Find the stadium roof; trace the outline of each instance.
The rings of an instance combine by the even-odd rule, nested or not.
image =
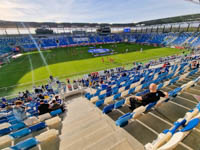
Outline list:
[[[145,21],[137,23],[135,24],[138,25],[142,24],[147,25],[151,25],[162,24],[173,23],[188,22],[199,21],[200,23],[200,14],[191,14],[193,15],[188,15],[173,17],[166,18],[153,20]]]
[[[191,14],[193,15],[188,15],[182,16],[172,17],[160,19],[146,21],[135,23],[129,23],[125,24],[119,23],[112,24],[106,23],[69,23],[63,23],[45,22],[41,23],[35,22],[25,22],[26,26],[31,27],[35,27],[35,28],[43,26],[54,28],[58,27],[62,28],[63,27],[70,27],[68,28],[74,27],[72,28],[86,27],[90,28],[101,26],[119,27],[133,27],[137,25],[151,25],[164,24],[173,23],[190,22],[196,21],[200,22],[200,14]],[[7,28],[11,28],[22,27],[21,22],[4,21],[0,21],[0,27]]]

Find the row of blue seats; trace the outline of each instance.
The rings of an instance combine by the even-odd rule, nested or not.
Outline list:
[[[128,113],[118,118],[117,122],[116,120],[116,125],[120,126],[124,126],[122,125],[127,124],[128,120],[132,119],[136,113],[137,111],[136,109],[135,113],[133,110],[133,113]],[[169,96],[172,97],[176,96],[178,93],[184,90],[185,90],[185,88],[187,84],[186,84],[181,87],[179,87],[169,92]],[[144,111],[147,111],[153,107],[158,103],[160,103],[159,101],[157,102],[155,102],[148,105],[144,107]],[[199,71],[198,69],[192,71],[188,73],[187,74],[186,78],[187,76],[191,76],[193,75]],[[194,83],[198,82],[200,79],[200,78],[198,78],[194,80]],[[167,99],[165,100],[163,101],[166,102],[167,102],[171,99]],[[194,84],[190,85],[192,86]],[[162,99],[161,102],[163,102]],[[187,83],[190,84],[191,84],[191,83]]]
[[[12,121],[12,120],[14,117],[10,117],[9,119],[11,119],[11,120],[8,120],[11,125],[12,126],[2,129],[0,129],[0,136],[2,136],[14,131],[17,131],[18,130],[26,127],[26,124],[22,121],[18,121],[16,120]],[[53,117],[57,115],[62,113],[62,111],[63,110],[60,109],[50,112],[51,117]],[[35,128],[34,126],[33,128]]]
[[[164,130],[161,134],[159,134],[157,139],[152,143],[149,143],[145,145],[145,147],[147,150],[154,149],[173,149],[189,134],[190,134],[191,131],[200,124],[200,103],[198,103],[195,108],[186,113],[184,117],[183,118],[179,118],[176,122],[174,122],[173,126],[169,129]]]
[[[136,96],[140,96],[145,94],[149,92],[149,89],[145,89],[147,90],[144,89],[146,88],[152,83],[154,83],[159,84],[157,83],[164,81],[162,80],[166,80],[171,79],[170,82],[167,84],[170,85],[174,83],[178,80],[179,80],[180,77],[178,76],[172,79],[171,78],[176,74],[174,73],[170,73],[172,74],[166,74],[162,76],[158,76],[158,79],[146,83],[141,86],[141,89],[143,89],[145,90],[144,91],[137,93]],[[113,110],[114,109],[120,108],[123,104],[124,106],[125,100],[123,99],[119,101],[118,101],[113,104],[111,104],[107,106],[104,107],[103,112],[103,113],[107,113]],[[130,89],[128,93],[128,95],[132,94],[134,92],[135,88],[131,89]],[[158,86],[158,90],[162,88],[164,84],[165,83],[160,83]],[[184,72],[184,68],[183,70],[180,70],[178,74],[179,75]]]

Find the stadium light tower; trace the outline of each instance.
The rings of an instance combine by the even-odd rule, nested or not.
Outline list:
[[[193,3],[198,4],[200,5],[200,0],[186,0],[184,1],[188,1]]]

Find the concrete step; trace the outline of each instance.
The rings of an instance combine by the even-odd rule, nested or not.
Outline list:
[[[132,136],[142,144],[144,145],[148,143],[153,141],[153,140],[157,138],[157,134],[156,134],[144,126],[140,124],[140,123],[136,121],[133,121],[131,122],[122,129],[124,129]]]
[[[101,139],[95,143],[85,148],[85,150],[104,150],[112,148],[112,146],[116,144],[117,143],[119,143],[123,141],[124,140],[126,139],[120,135],[118,131],[113,133],[112,133],[102,139]]]
[[[73,121],[72,119],[70,120],[66,118],[67,119],[63,121],[63,125],[65,128],[69,126],[71,127],[72,124],[74,128],[75,126],[80,125],[80,123],[82,123],[88,120],[90,120],[96,118],[100,118],[101,116],[102,115],[98,112],[94,110],[92,111],[90,111],[86,113],[82,114],[80,113],[78,117],[73,118]]]
[[[88,146],[93,144],[100,140],[106,136],[107,136],[113,133],[115,131],[112,128],[107,125],[108,126],[103,125],[105,126],[97,126],[95,130],[90,132],[88,132],[88,134],[84,136],[84,135],[80,138],[76,139],[76,141],[67,147],[66,145],[66,150],[80,150],[84,149]]]
[[[73,137],[74,136],[77,134],[81,134],[82,132],[84,133],[89,130],[91,132],[93,130],[93,126],[96,126],[97,123],[97,128],[99,124],[102,126],[106,124],[106,121],[98,118],[99,119],[92,119],[85,122],[85,121],[74,127],[73,128],[73,124],[67,128],[65,126],[64,129],[62,131],[62,136],[61,134],[60,138],[65,138],[69,136]],[[91,130],[90,128],[91,126]]]
[[[200,95],[200,91],[196,89],[190,88],[186,90],[187,92],[192,94],[199,95]]]
[[[178,96],[185,98],[186,98],[194,102],[197,102],[198,104],[198,101],[192,94],[187,92],[184,92],[182,93]]]
[[[183,141],[183,143],[187,145],[193,149],[196,150],[200,150],[200,143],[199,145],[200,141],[200,132],[198,132],[194,130],[189,134],[190,135],[186,137]]]
[[[134,150],[130,145],[128,141],[124,140],[126,141],[123,141],[115,145],[111,148],[108,150]]]

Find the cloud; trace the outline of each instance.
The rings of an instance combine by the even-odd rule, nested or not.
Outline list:
[[[1,15],[0,18],[1,20],[22,21],[35,21],[44,22],[48,21],[63,22],[107,22],[111,23],[122,22],[124,23],[129,22],[134,22],[153,19],[167,17],[189,14],[194,13],[200,13],[200,6],[183,0],[129,0],[123,1],[125,0],[0,0],[0,11]]]

